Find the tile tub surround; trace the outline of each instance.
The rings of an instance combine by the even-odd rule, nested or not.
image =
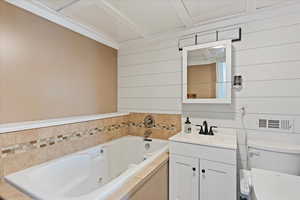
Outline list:
[[[34,128],[23,130],[4,133],[0,134],[0,178],[4,176],[47,161],[78,151],[124,136],[129,135],[142,136],[147,128],[145,128],[143,123],[144,117],[150,114],[155,118],[155,127],[151,129],[152,133],[151,137],[161,139],[167,139],[181,131],[181,115],[165,114],[137,113],[131,113],[113,117],[109,117],[98,119],[90,118],[90,120],[82,121],[75,123],[69,120],[64,123],[66,124],[56,125],[57,123],[51,124],[47,127]]]
[[[181,115],[179,114],[168,114],[146,113],[131,113],[129,116],[129,124],[130,122],[129,130],[129,134],[131,135],[140,136],[144,136],[144,132],[149,128],[145,128],[144,123],[143,125],[144,118],[148,115],[154,116],[153,117],[155,121],[155,126],[149,129],[153,132],[152,133],[151,137],[159,139],[167,139],[172,136],[175,135],[181,131]]]
[[[81,150],[127,135],[128,135],[128,115],[108,118],[77,123],[46,127],[0,134],[0,177],[50,160]]]

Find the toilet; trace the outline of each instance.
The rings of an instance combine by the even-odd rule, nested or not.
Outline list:
[[[300,195],[300,145],[287,145],[276,143],[252,142],[248,144],[248,166],[250,170],[240,170],[240,183],[241,199],[250,200],[277,200],[298,199]]]

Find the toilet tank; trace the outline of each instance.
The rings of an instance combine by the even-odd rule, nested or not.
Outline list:
[[[293,175],[300,175],[300,145],[290,145],[271,143],[248,143],[248,152],[249,168],[256,168],[274,171],[285,173]]]

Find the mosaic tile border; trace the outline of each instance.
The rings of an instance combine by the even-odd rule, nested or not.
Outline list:
[[[1,154],[0,158],[4,158],[8,156],[20,153],[31,151],[35,149],[42,148],[66,141],[70,141],[79,139],[85,137],[96,135],[101,133],[108,132],[108,134],[112,134],[114,130],[118,130],[122,128],[128,128],[132,127],[141,128],[145,128],[144,123],[143,121],[139,122],[125,121],[127,122],[121,122],[121,124],[115,124],[107,126],[102,127],[98,127],[86,130],[87,131],[81,132],[74,131],[71,133],[58,135],[58,136],[46,138],[35,140],[25,143],[16,144],[6,147],[1,148]],[[154,129],[167,130],[176,131],[175,124],[158,123],[157,122],[153,128]]]
[[[123,122],[120,124],[115,124],[107,126],[89,129],[83,132],[79,132],[75,131],[71,133],[67,134],[62,134],[54,137],[44,138],[36,140],[30,141],[31,142],[17,144],[6,147],[1,148],[1,156],[0,158],[4,158],[10,155],[27,152],[35,149],[42,148],[66,141],[70,141],[79,139],[85,137],[96,135],[102,133],[107,132],[110,134],[114,131],[122,128],[126,128],[130,126],[128,122]]]
[[[175,125],[175,124],[158,123],[157,123],[156,122],[153,128],[156,129],[154,128],[165,130],[170,130],[174,131],[176,130]],[[146,128],[144,124],[144,122],[137,122],[139,123],[133,122],[129,122],[129,126],[131,127]]]

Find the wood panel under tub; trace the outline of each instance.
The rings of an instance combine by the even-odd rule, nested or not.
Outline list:
[[[154,200],[152,199],[159,200],[168,200],[168,188],[169,190],[168,182],[168,171],[169,167],[168,163],[165,163],[162,167],[145,182],[129,199],[132,200]]]

